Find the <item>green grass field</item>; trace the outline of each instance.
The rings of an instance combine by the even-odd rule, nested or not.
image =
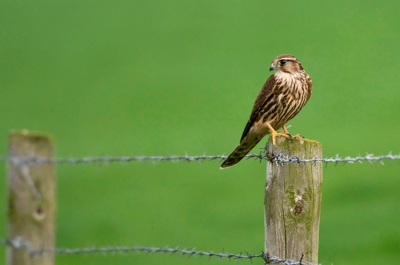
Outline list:
[[[11,130],[27,129],[52,134],[56,143],[57,157],[139,155],[175,155],[228,154],[237,145],[257,94],[270,74],[268,69],[273,57],[283,53],[293,53],[313,79],[313,96],[299,115],[289,123],[293,135],[298,133],[322,143],[325,156],[399,153],[400,107],[400,44],[399,1],[353,1],[136,1],[73,1],[1,1],[0,6],[0,116],[0,154],[7,153],[7,136]],[[263,193],[265,182],[265,163],[248,160],[221,172],[219,162],[189,163],[136,163],[101,165],[58,165],[57,170],[58,202],[57,225],[57,246],[73,248],[96,246],[137,245],[195,247],[199,250],[259,253],[263,248]],[[324,170],[323,200],[321,217],[319,262],[326,264],[394,264],[400,260],[400,162],[394,161],[381,164],[329,164]],[[187,257],[156,254],[131,253],[123,255],[118,254],[58,255],[55,264],[232,264],[227,260]],[[1,187],[0,214],[1,239],[6,237],[6,179],[4,162],[0,167],[4,177]],[[253,151],[258,154],[267,141],[266,137]],[[0,247],[0,261],[5,259],[5,249]],[[261,264],[262,260],[253,260],[254,264]],[[244,259],[240,264],[251,264]]]

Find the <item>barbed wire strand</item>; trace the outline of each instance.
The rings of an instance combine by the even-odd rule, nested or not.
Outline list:
[[[263,252],[259,254],[251,254],[247,252],[243,253],[235,254],[223,252],[218,252],[198,251],[194,248],[190,249],[186,248],[184,249],[165,247],[130,246],[102,247],[69,248],[44,249],[38,250],[34,250],[29,242],[25,241],[22,237],[16,237],[11,240],[0,239],[0,244],[3,245],[9,246],[16,249],[24,249],[28,251],[31,256],[42,255],[45,253],[60,254],[83,254],[106,253],[116,253],[139,252],[143,252],[148,254],[159,253],[169,253],[173,254],[177,253],[184,256],[186,255],[190,257],[195,256],[206,256],[210,258],[215,257],[220,259],[225,258],[230,260],[235,259],[248,259],[251,261],[255,258],[263,258],[266,263],[272,264],[276,264],[280,263],[288,265],[314,265],[310,263],[301,263],[303,255],[298,262],[288,259],[282,259],[268,255]]]
[[[9,161],[15,165],[21,165],[30,164],[39,165],[47,163],[62,164],[81,164],[100,163],[105,164],[119,162],[123,163],[134,162],[180,162],[184,161],[189,162],[196,161],[200,162],[217,160],[218,161],[222,161],[228,157],[224,155],[205,155],[191,156],[187,155],[181,156],[176,155],[162,156],[118,156],[114,157],[110,156],[92,157],[91,156],[85,157],[56,158],[34,157],[1,156],[0,157],[0,161]],[[337,155],[334,157],[328,157],[320,158],[316,157],[310,158],[299,157],[294,155],[288,156],[280,153],[278,154],[250,154],[246,155],[245,159],[267,160],[282,165],[286,163],[295,163],[299,164],[304,163],[333,163],[337,165],[339,163],[357,163],[368,162],[372,163],[377,162],[384,164],[384,160],[400,160],[400,154],[396,155],[389,153],[386,155],[375,156],[372,154],[361,155],[354,157],[349,156],[343,157]]]

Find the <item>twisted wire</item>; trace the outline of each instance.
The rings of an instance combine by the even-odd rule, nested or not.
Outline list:
[[[93,156],[83,157],[57,158],[33,157],[4,156],[0,156],[0,161],[8,161],[15,165],[23,165],[30,164],[39,165],[48,163],[57,164],[83,164],[100,163],[105,164],[119,162],[123,163],[136,162],[190,162],[195,161],[200,162],[217,160],[218,161],[222,161],[228,157],[224,155],[205,155],[193,156],[186,155],[180,156],[176,155],[162,156],[118,156],[114,157],[110,156],[103,156],[99,157]],[[334,157],[326,157],[322,158],[316,157],[308,158],[295,156],[295,155],[290,156],[280,153],[278,154],[249,154],[245,156],[246,159],[265,160],[282,165],[286,163],[295,163],[299,164],[304,163],[331,163],[335,164],[342,163],[357,163],[368,162],[372,163],[377,162],[384,164],[384,160],[400,160],[400,154],[396,155],[391,154],[376,156],[372,154],[367,154],[364,156],[351,157],[351,156],[342,157],[338,155]]]
[[[205,256],[210,258],[215,257],[222,259],[246,259],[251,261],[255,258],[262,258],[267,264],[276,264],[280,263],[288,265],[314,265],[310,263],[301,263],[303,256],[300,259],[300,261],[296,261],[288,259],[281,259],[277,257],[270,256],[262,252],[259,254],[251,254],[247,252],[236,254],[223,252],[203,251],[199,251],[194,248],[191,249],[185,248],[184,249],[165,247],[130,246],[102,247],[69,248],[42,249],[38,250],[33,249],[30,243],[26,241],[21,237],[16,237],[11,240],[0,239],[0,244],[3,245],[9,246],[15,249],[25,249],[31,256],[40,255],[47,253],[56,254],[54,255],[63,254],[71,255],[76,254],[112,253],[142,252],[147,254],[162,253],[180,254],[183,256]]]

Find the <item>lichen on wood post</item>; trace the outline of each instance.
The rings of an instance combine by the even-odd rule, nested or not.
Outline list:
[[[31,255],[30,251],[46,249],[54,249],[55,239],[55,169],[54,164],[50,163],[34,164],[36,163],[24,163],[21,159],[28,159],[33,157],[54,158],[54,149],[52,141],[48,136],[37,134],[31,134],[26,131],[11,133],[9,137],[8,169],[8,214],[7,237],[9,241],[19,239],[25,243],[24,247],[16,248],[12,246],[7,246],[7,265],[49,265],[54,264],[54,254],[47,252],[41,253],[37,255]]]
[[[304,253],[303,262],[318,263],[318,251],[319,229],[321,205],[322,191],[322,163],[285,163],[281,165],[275,162],[268,161],[267,166],[267,176],[265,192],[265,253],[271,256],[299,261]],[[267,150],[268,154],[282,154],[288,156],[294,155],[300,158],[305,158],[322,157],[322,145],[318,142],[306,139],[302,140],[295,139],[289,140],[282,137],[277,137],[275,147],[270,140],[267,145]]]

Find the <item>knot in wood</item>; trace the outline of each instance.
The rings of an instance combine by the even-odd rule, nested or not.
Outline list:
[[[295,205],[293,210],[295,215],[302,213],[304,207],[302,201],[302,197],[303,196],[299,195],[295,197]]]

